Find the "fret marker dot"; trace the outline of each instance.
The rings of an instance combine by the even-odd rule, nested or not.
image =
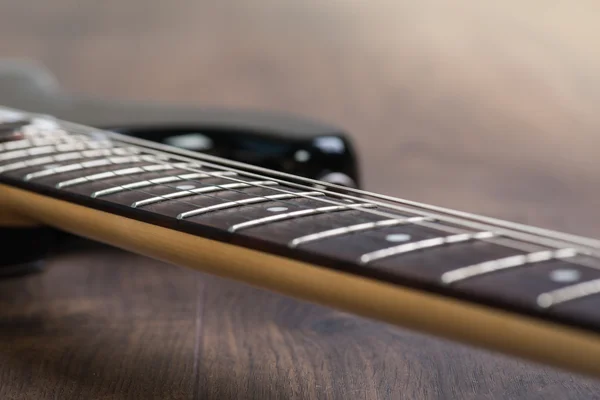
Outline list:
[[[398,234],[390,234],[386,236],[385,240],[389,242],[402,242],[410,240],[411,236],[407,234],[403,234],[402,233]]]
[[[267,211],[274,212],[280,212],[288,210],[288,208],[287,207],[277,206],[275,207],[273,207],[267,208]]]
[[[311,156],[311,155],[308,151],[304,150],[298,150],[294,155],[295,160],[298,162],[306,162],[310,160]]]
[[[188,190],[193,189],[197,186],[189,184],[188,184],[186,185],[182,185],[176,186],[177,189],[182,190]]]
[[[579,280],[581,276],[581,274],[578,270],[574,269],[558,269],[550,272],[550,279],[555,282],[560,283],[568,283],[575,282]]]

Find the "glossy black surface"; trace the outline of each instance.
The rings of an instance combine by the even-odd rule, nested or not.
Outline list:
[[[0,104],[33,112],[47,114],[70,121],[101,128],[109,129],[133,136],[193,151],[209,154],[274,170],[355,188],[361,185],[357,155],[349,135],[340,128],[308,118],[276,112],[232,109],[203,109],[148,103],[126,102],[109,99],[88,98],[63,92],[60,87],[48,86],[47,82],[55,80],[46,69],[33,67],[19,70],[3,69],[0,73]]]

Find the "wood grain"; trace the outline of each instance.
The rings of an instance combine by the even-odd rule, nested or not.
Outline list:
[[[203,2],[193,1],[18,1],[1,0],[0,57],[32,58],[50,67],[68,89],[97,95],[201,105],[247,106],[295,112],[337,123],[350,131],[360,149],[366,188],[399,196],[596,237],[600,236],[597,166],[600,85],[598,52],[593,51],[598,35],[596,3],[590,1],[546,3],[532,0],[495,3],[461,0],[299,2],[267,0]],[[0,282],[0,399],[208,398],[388,398],[393,399],[478,398],[600,399],[600,387],[597,382],[394,328],[97,245],[71,242],[49,260],[45,274]]]

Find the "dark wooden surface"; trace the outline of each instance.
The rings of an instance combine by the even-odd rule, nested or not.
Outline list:
[[[597,150],[599,142],[600,58],[596,51],[598,6],[592,2],[549,4],[534,1],[490,3],[465,0],[428,0],[344,2],[254,0],[242,2],[159,1],[1,0],[0,5],[0,57],[35,59],[49,67],[68,89],[98,95],[202,105],[248,106],[296,112],[336,123],[350,130],[361,152],[366,188],[408,198],[596,237],[600,236]],[[145,399],[240,398],[431,399],[534,398],[583,399],[600,398],[599,382],[358,318],[97,245],[71,243],[49,260],[45,274],[0,282],[0,399]]]

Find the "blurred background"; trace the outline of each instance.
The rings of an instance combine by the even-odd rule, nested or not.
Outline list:
[[[341,126],[352,135],[360,154],[365,188],[392,195],[593,236],[600,236],[598,170],[600,79],[600,54],[596,49],[600,31],[597,24],[598,2],[569,1],[387,0],[314,0],[292,1],[270,0],[220,1],[104,0],[0,0],[0,58],[35,60],[50,69],[68,91],[103,97],[157,101],[198,106],[219,106],[279,110],[312,117]]]

